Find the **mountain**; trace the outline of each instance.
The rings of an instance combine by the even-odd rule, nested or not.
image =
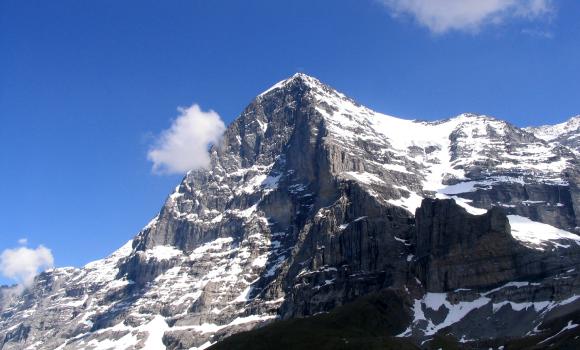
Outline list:
[[[525,128],[526,131],[533,133],[536,137],[549,142],[555,142],[569,147],[574,151],[580,150],[580,139],[579,135],[580,131],[580,115],[573,117],[567,121],[556,125],[546,125],[538,127],[533,127]]]
[[[511,341],[557,343],[579,329],[580,279],[577,269],[580,262],[580,178],[576,145],[544,137],[548,128],[522,129],[488,116],[467,114],[436,122],[404,120],[372,111],[312,77],[298,73],[258,95],[226,130],[221,142],[210,149],[211,164],[208,169],[189,171],[158,213],[132,240],[105,259],[93,262],[82,268],[58,268],[40,274],[22,295],[7,287],[0,294],[0,349],[199,349],[226,344],[256,332],[267,339],[307,327],[323,330],[330,342],[341,336],[328,328],[344,329],[344,336],[373,344],[431,348],[443,341],[469,348]],[[362,309],[378,318],[376,324],[348,320]],[[287,345],[304,349],[311,336],[300,343]],[[376,301],[376,295],[390,299],[386,306]],[[277,322],[290,322],[294,327],[279,327]]]

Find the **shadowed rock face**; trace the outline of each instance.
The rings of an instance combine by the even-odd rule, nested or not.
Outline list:
[[[500,287],[502,283],[532,279],[540,285],[501,288],[485,297],[490,310],[484,317],[494,317],[492,303],[538,300],[556,302],[575,296],[579,287],[573,269],[579,260],[575,237],[542,239],[538,242],[520,241],[510,235],[510,222],[502,210],[571,231],[578,220],[579,210],[575,154],[565,147],[540,140],[532,134],[495,118],[467,114],[439,122],[408,121],[376,113],[312,78],[299,73],[258,96],[228,128],[221,142],[210,149],[211,167],[187,173],[155,217],[135,238],[109,257],[83,267],[55,269],[38,276],[33,287],[20,296],[0,289],[0,349],[105,348],[109,339],[133,349],[149,346],[185,349],[204,347],[234,333],[256,327],[277,318],[288,319],[324,312],[386,288],[393,288],[415,300],[410,314],[424,316],[408,325],[409,333],[420,341],[446,317],[443,308],[429,311],[430,293],[453,291],[448,298],[465,303],[484,298],[478,293]],[[532,330],[542,319],[535,310],[529,323],[517,329],[520,333]],[[498,336],[499,330],[492,327],[477,336]],[[472,211],[491,211],[474,217],[462,208]],[[457,323],[459,333],[467,335],[469,330]],[[461,207],[451,200],[429,199],[452,196]],[[470,291],[455,292],[459,287]]]
[[[452,200],[425,199],[416,212],[416,241],[417,263],[419,271],[420,280],[424,282],[427,290],[435,292],[449,291],[460,288],[475,288],[495,285],[512,280],[517,275],[515,255],[520,248],[511,235],[509,222],[503,210],[495,206],[484,215],[474,215],[470,214]]]
[[[574,267],[580,262],[579,249],[570,249],[559,251],[539,251],[522,246],[511,234],[509,221],[504,210],[498,207],[494,207],[482,215],[469,214],[465,209],[456,204],[454,200],[424,199],[421,206],[416,212],[416,256],[415,267],[419,277],[428,292],[446,292],[458,289],[483,289],[517,280],[537,280]]]

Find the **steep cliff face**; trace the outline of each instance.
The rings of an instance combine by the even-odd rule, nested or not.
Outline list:
[[[451,200],[425,199],[416,213],[416,251],[417,257],[414,261],[419,280],[423,282],[426,290],[430,292],[450,292],[461,288],[482,290],[517,280],[537,280],[573,269],[580,263],[580,241],[577,236],[569,234],[554,238],[549,242],[551,249],[537,249],[523,244],[515,238],[518,234],[519,223],[514,225],[514,231],[510,226],[508,217],[502,208],[496,206],[480,216],[471,214]],[[549,231],[542,231],[546,236]]]
[[[40,275],[31,289],[18,296],[3,291],[0,322],[0,348],[78,349],[137,348],[202,349],[229,335],[276,319],[305,316],[327,311],[361,297],[390,287],[405,291],[414,301],[415,320],[409,325],[409,335],[420,339],[442,329],[441,314],[418,316],[430,293],[452,292],[459,287],[473,291],[449,297],[456,301],[474,298],[474,293],[525,278],[550,279],[541,286],[559,283],[554,276],[575,263],[579,238],[573,233],[580,209],[576,177],[577,160],[574,152],[558,143],[543,141],[531,133],[490,117],[467,114],[439,122],[408,121],[374,112],[311,77],[299,73],[260,94],[228,128],[221,142],[210,150],[211,166],[207,169],[190,171],[167,199],[157,216],[130,242],[109,257],[78,269],[56,269]],[[542,295],[543,300],[553,302],[576,295],[576,277],[565,275],[567,290]],[[513,296],[510,286],[495,292],[503,303]],[[456,202],[426,200],[421,206],[423,198],[454,198]]]
[[[420,267],[419,278],[424,283],[426,290],[434,292],[444,292],[462,288],[478,288],[495,285],[515,279],[517,275],[514,257],[519,247],[516,241],[511,235],[508,218],[499,207],[495,207],[486,213],[478,216],[469,214],[465,209],[459,206],[452,200],[439,200],[425,199],[416,213],[417,233],[416,251],[417,255],[416,263]]]

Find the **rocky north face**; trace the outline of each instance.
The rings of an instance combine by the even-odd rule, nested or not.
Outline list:
[[[435,338],[445,336],[467,348],[477,348],[482,341],[499,346],[511,339],[533,337],[547,346],[576,330],[580,320],[580,235],[580,171],[576,138],[580,133],[573,118],[565,127],[520,128],[489,116],[469,114],[434,122],[404,120],[372,111],[312,77],[298,73],[258,95],[226,131],[221,142],[210,149],[211,165],[208,169],[189,171],[152,221],[128,243],[108,257],[79,268],[58,268],[40,274],[24,293],[11,286],[0,289],[0,349],[202,349],[218,345],[230,335],[284,320],[326,313],[370,295],[395,295],[406,317],[398,317],[390,336],[413,347],[430,348]]]

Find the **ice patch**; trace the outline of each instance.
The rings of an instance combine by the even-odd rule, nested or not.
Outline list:
[[[547,245],[564,248],[569,247],[571,243],[580,245],[580,236],[543,223],[533,221],[525,217],[514,215],[508,215],[509,222],[511,227],[511,233],[514,238],[529,245],[534,248],[542,250],[546,248]]]

